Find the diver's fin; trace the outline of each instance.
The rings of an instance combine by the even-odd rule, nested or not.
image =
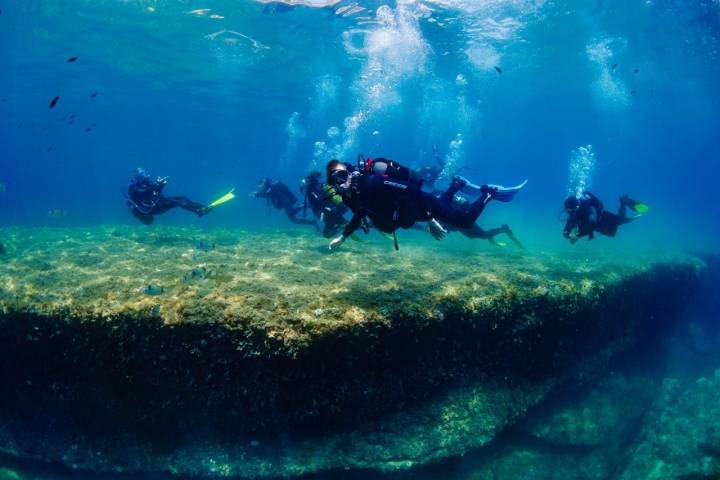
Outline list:
[[[394,238],[392,234],[387,234],[389,233],[383,232],[378,230],[379,233],[387,239],[390,240],[394,240]]]
[[[492,199],[504,202],[510,202],[514,197],[526,184],[528,180],[526,180],[519,185],[512,187],[506,187],[498,185],[486,185],[492,192]]]
[[[214,201],[208,205],[208,208],[213,208],[220,205],[225,203],[235,198],[234,189],[232,189],[227,193]]]
[[[637,203],[632,207],[635,212],[641,215],[646,213],[648,212],[650,207],[647,204],[638,202],[640,203]]]
[[[636,201],[630,198],[626,194],[620,198],[620,201],[639,215],[643,215],[649,211],[649,205],[642,202]]]
[[[512,231],[509,227],[505,226],[505,233],[520,249],[525,250],[525,248],[523,244],[517,239]]]
[[[349,237],[353,240],[359,242],[363,242],[363,239],[358,236],[357,233],[354,233]]]

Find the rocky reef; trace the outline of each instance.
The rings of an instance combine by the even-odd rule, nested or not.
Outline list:
[[[89,229],[3,229],[7,251],[0,266],[0,373],[4,387],[0,405],[0,453],[62,463],[70,467],[104,472],[142,471],[252,477],[287,476],[340,468],[394,471],[435,462],[478,449],[512,428],[552,445],[570,444],[591,450],[642,416],[646,408],[627,408],[625,421],[602,421],[612,415],[601,409],[591,415],[548,412],[545,423],[532,422],[530,414],[564,389],[598,384],[618,357],[644,343],[654,342],[670,329],[700,285],[707,268],[703,260],[687,255],[601,256],[485,251],[463,244],[443,251],[425,243],[404,242],[399,253],[389,245],[348,242],[344,250],[330,254],[321,238],[298,232],[205,231],[178,227],[153,228],[105,227]],[[600,405],[600,398],[622,399],[623,388],[602,390],[602,383],[588,401]],[[496,456],[495,468],[522,464],[522,458]],[[646,436],[647,449],[657,449],[664,432]],[[682,401],[682,395],[670,384],[665,394]],[[714,377],[696,388],[713,389]],[[644,471],[640,461],[627,472]]]

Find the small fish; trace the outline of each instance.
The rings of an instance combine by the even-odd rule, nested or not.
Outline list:
[[[0,243],[0,255],[4,255],[6,252],[6,250],[2,243]]]
[[[205,240],[201,240],[195,243],[195,247],[199,250],[207,251],[211,250],[215,248],[215,243],[206,241]]]
[[[78,60],[78,57],[71,57],[66,60],[70,63],[72,63]]]
[[[198,267],[194,268],[191,272],[191,276],[194,278],[198,278],[200,279],[205,278],[205,277],[207,273],[207,268],[203,266],[202,267]]]
[[[636,67],[634,70],[634,74],[635,72],[637,74],[639,71],[638,67],[637,69]]]
[[[49,105],[49,107],[50,109],[54,108],[58,101],[60,97],[58,94],[57,96],[52,99]]]
[[[498,73],[498,74],[502,74],[503,72],[501,68],[497,66],[494,67],[495,69]]]
[[[69,115],[71,116],[69,117],[71,120],[75,118],[76,115],[75,114],[71,114],[73,115]]]
[[[638,92],[635,90],[631,90],[630,94],[631,92],[631,94],[635,94]]]
[[[200,16],[204,15],[208,12],[212,10],[210,9],[194,9],[196,10],[189,11],[188,14],[191,15],[196,15]]]
[[[7,98],[3,98],[2,100],[4,104],[5,103],[7,102]]]
[[[610,68],[613,70],[615,70],[617,66],[617,64],[612,64],[614,65]]]
[[[19,122],[18,127],[18,128],[22,128],[23,124],[23,122]]]
[[[221,15],[215,14],[213,14],[209,16],[209,18],[214,19],[224,19],[225,17]]]
[[[7,191],[7,190],[6,186],[4,182],[0,182],[0,193],[3,193]]]
[[[161,306],[162,305],[156,304],[151,307],[150,314],[152,318],[157,318],[160,316]]]
[[[48,211],[48,215],[51,217],[62,217],[66,216],[66,212],[62,210],[58,209],[51,209]]]
[[[89,132],[93,130],[92,129],[91,127],[87,127],[86,129],[85,127],[85,132]]]
[[[54,146],[51,146],[47,148],[46,151],[47,153],[48,151],[48,153],[52,151],[53,147]]]
[[[97,96],[97,92],[92,92],[94,93],[91,93],[90,97],[93,98],[95,98]]]
[[[64,122],[66,119],[66,117],[62,117],[61,120],[62,121]]]
[[[143,289],[143,293],[147,295],[151,295],[154,296],[163,294],[166,290],[164,288],[155,284],[149,284]]]
[[[98,122],[97,124],[96,122],[92,124],[91,127],[93,127],[93,128],[97,126],[98,126]]]
[[[188,283],[194,280],[204,280],[208,273],[207,267],[202,266],[201,267],[197,267],[192,270],[189,274],[184,275],[182,279],[183,283]]]

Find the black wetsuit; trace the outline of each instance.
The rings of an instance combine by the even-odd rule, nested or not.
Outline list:
[[[619,209],[617,214],[604,210],[603,204],[596,196],[589,192],[585,192],[582,197],[578,199],[578,204],[568,218],[563,231],[563,235],[568,239],[575,230],[577,239],[586,236],[592,241],[595,232],[612,237],[616,235],[617,230],[620,225],[628,223],[634,219],[626,217],[627,204],[621,200]]]
[[[484,239],[494,243],[494,237],[504,233],[508,235],[516,243],[522,247],[508,226],[504,225],[500,227],[486,230],[475,224],[468,228],[458,228],[446,223],[445,228],[450,231],[456,231],[471,239]],[[446,206],[446,208],[452,208],[461,209],[466,208],[467,203],[462,203],[455,199],[457,193],[463,188],[463,184],[457,179],[453,179],[447,190],[440,194],[435,194]]]
[[[398,228],[410,228],[415,222],[428,221],[433,218],[458,228],[471,228],[491,198],[490,194],[485,195],[465,208],[456,208],[428,193],[421,190],[421,185],[415,182],[409,182],[373,173],[353,173],[350,189],[341,192],[343,202],[353,211],[353,217],[343,231],[343,236],[348,237],[362,224],[363,218],[368,217],[378,230],[391,234]]]
[[[323,189],[321,184],[318,180],[308,178],[303,186],[305,193],[305,201],[315,216],[320,219],[323,224],[323,236],[327,238],[334,236],[348,223],[344,215],[348,209],[343,203],[335,204],[332,199],[331,195]]]
[[[304,209],[301,205],[296,205],[297,198],[286,185],[279,181],[274,182],[266,181],[256,193],[255,191],[255,197],[264,198],[278,210],[284,210],[291,222],[298,224],[304,224],[315,225],[315,221],[305,219],[297,218],[297,214]]]
[[[199,216],[204,215],[207,211],[206,207],[183,196],[166,197],[162,195],[162,191],[166,184],[166,181],[153,180],[148,177],[142,178],[135,178],[128,187],[128,204],[133,215],[146,225],[152,224],[154,220],[154,215],[158,215],[166,212],[171,209],[178,207],[195,213]]]

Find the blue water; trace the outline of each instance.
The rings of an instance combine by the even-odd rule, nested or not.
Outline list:
[[[166,191],[206,202],[234,186],[240,198],[202,220],[201,225],[251,227],[287,224],[279,214],[269,216],[263,202],[245,197],[265,175],[294,186],[313,164],[322,167],[333,155],[352,162],[358,153],[386,156],[413,167],[432,163],[433,144],[441,156],[454,155],[468,168],[463,173],[478,183],[514,184],[528,177],[528,187],[513,205],[488,209],[485,223],[512,222],[531,243],[542,239],[562,245],[557,214],[568,189],[568,171],[573,149],[590,144],[596,159],[590,188],[614,210],[617,196],[627,193],[652,205],[651,215],[621,233],[622,241],[713,247],[720,236],[720,221],[713,198],[720,148],[719,38],[720,6],[717,1],[604,1],[577,3],[534,1],[460,1],[340,2],[331,8],[292,7],[248,1],[106,1],[84,2],[4,2],[0,19],[0,140],[0,181],[7,187],[0,195],[0,222],[4,225],[82,225],[135,222],[126,209],[122,192],[136,165],[171,179]],[[199,222],[195,217],[179,210],[159,218],[158,223]],[[50,208],[66,211],[62,219],[46,215]],[[325,142],[325,152],[315,156],[316,142]],[[461,133],[462,144],[454,150],[450,143]],[[54,110],[47,107],[55,95],[61,96]],[[337,127],[338,136],[329,139],[330,127]]]
[[[716,187],[720,163],[720,0],[617,0],[574,2],[535,0],[300,1],[306,4],[333,3],[327,8],[245,0],[101,0],[88,1],[8,0],[0,3],[0,226],[79,226],[138,223],[126,206],[124,191],[134,168],[143,166],[150,174],[170,177],[166,192],[206,203],[234,187],[238,198],[201,219],[178,209],[157,218],[156,225],[193,224],[205,227],[290,228],[282,212],[270,212],[264,201],[248,197],[262,177],[282,180],[296,192],[302,176],[333,158],[354,162],[358,154],[387,157],[414,168],[433,164],[435,150],[451,173],[458,171],[476,183],[515,185],[528,178],[527,187],[509,204],[491,204],[478,223],[487,228],[508,222],[531,252],[543,248],[602,250],[606,249],[718,251],[720,232]],[[621,227],[618,237],[571,246],[564,240],[558,214],[566,197],[582,183],[614,210],[619,196],[625,194],[648,203],[652,210],[636,223]],[[61,217],[48,214],[51,209],[65,212]],[[428,237],[433,248],[444,248]]]

